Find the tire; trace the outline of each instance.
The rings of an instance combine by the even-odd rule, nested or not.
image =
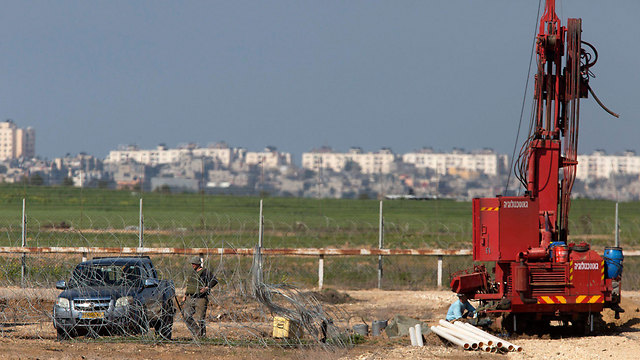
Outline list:
[[[166,302],[163,308],[162,315],[161,319],[156,322],[154,327],[157,333],[162,339],[167,340],[171,340],[172,336],[173,317],[175,313],[175,309],[172,302]]]
[[[60,341],[67,340],[71,338],[71,336],[68,332],[61,328],[56,328],[57,336],[57,340]]]
[[[157,322],[156,327],[156,331],[159,336],[164,340],[171,340],[172,338],[172,333],[173,319],[169,317],[166,317],[162,320]]]
[[[132,330],[132,334],[137,334],[144,335],[148,332],[149,328],[149,322],[147,318],[145,309],[141,308],[135,315],[133,328]]]

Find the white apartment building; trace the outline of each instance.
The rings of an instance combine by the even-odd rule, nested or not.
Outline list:
[[[134,161],[138,163],[153,166],[161,164],[167,164],[179,161],[180,157],[191,153],[191,150],[187,149],[168,149],[163,145],[159,145],[156,149],[146,150],[137,148],[136,146],[128,146],[128,147],[110,151],[105,159],[105,163],[125,163],[130,161]]]
[[[348,153],[340,153],[334,152],[330,147],[323,147],[319,149],[315,149],[310,152],[302,154],[302,167],[309,170],[318,171],[321,169],[330,169],[336,172],[342,172],[351,161],[360,167],[362,173],[369,174],[387,174],[393,171],[396,160],[396,156],[392,153],[391,149],[384,148],[377,152],[370,152],[364,153],[361,148],[354,147],[350,149]]]
[[[156,149],[148,150],[143,150],[139,149],[135,146],[130,146],[124,149],[114,150],[110,151],[105,160],[105,163],[124,163],[132,160],[139,163],[152,166],[175,163],[186,157],[199,158],[203,157],[212,159],[219,162],[222,166],[227,167],[234,161],[236,157],[244,153],[244,149],[234,149],[230,148],[224,144],[217,144],[204,148],[190,146],[174,149],[169,149],[164,145],[159,145]]]
[[[264,151],[260,152],[256,152],[246,151],[244,162],[248,165],[261,165],[265,169],[276,169],[282,166],[288,166],[292,164],[291,159],[291,154],[283,152],[278,152],[275,147],[267,147]]]
[[[35,157],[35,130],[29,126],[25,129],[18,128],[12,120],[7,120],[0,123],[0,160],[7,160],[19,158],[31,158]]]
[[[496,154],[493,150],[487,149],[481,151],[470,153],[455,149],[450,153],[438,153],[426,148],[419,151],[411,153],[407,153],[402,156],[402,162],[412,164],[418,169],[432,169],[439,175],[444,175],[461,171],[469,171],[481,173],[491,176],[498,175],[501,168],[506,168],[508,163],[508,159],[506,155]]]
[[[609,178],[614,175],[636,175],[640,174],[640,156],[637,156],[634,151],[627,151],[620,155],[608,155],[603,151],[599,150],[590,155],[577,155],[578,164],[576,172],[576,178],[583,181],[593,179]]]

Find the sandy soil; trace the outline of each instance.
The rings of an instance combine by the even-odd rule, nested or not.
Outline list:
[[[574,337],[558,335],[537,337],[525,336],[509,340],[525,348],[522,353],[488,354],[467,351],[448,345],[435,336],[428,336],[425,347],[420,348],[410,347],[408,338],[390,340],[384,337],[369,337],[364,343],[349,349],[342,349],[331,352],[322,350],[286,349],[275,347],[235,347],[194,343],[181,320],[176,322],[174,336],[180,342],[165,344],[150,344],[135,342],[108,342],[81,338],[73,341],[59,342],[55,340],[55,331],[47,319],[16,324],[4,323],[0,328],[0,359],[46,359],[50,358],[71,359],[201,359],[205,358],[234,359],[398,359],[425,358],[464,359],[476,358],[501,359],[626,359],[638,358],[640,349],[640,292],[623,292],[623,305],[626,311],[619,320],[614,320],[611,310],[605,310],[604,318],[610,325],[603,335],[586,337]],[[455,295],[448,291],[395,291],[361,290],[338,293],[348,302],[331,305],[346,313],[352,314],[349,325],[364,321],[369,323],[376,319],[388,319],[397,314],[409,316],[433,324],[443,317],[449,304],[455,300]],[[43,294],[42,309],[48,308],[55,297],[55,292]],[[219,325],[210,321],[208,333],[215,334]],[[9,292],[0,290],[0,295],[17,294],[20,290],[13,289]],[[10,295],[4,312],[12,313]],[[265,322],[263,335],[267,336],[269,324]],[[212,307],[212,317],[222,310]],[[14,318],[21,314],[13,309]],[[325,299],[330,302],[337,299]]]

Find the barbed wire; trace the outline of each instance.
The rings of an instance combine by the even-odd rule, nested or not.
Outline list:
[[[323,300],[323,291],[314,291],[318,280],[318,259],[312,257],[262,256],[262,267],[257,267],[258,259],[240,255],[205,256],[204,262],[221,282],[211,292],[207,314],[207,337],[203,338],[190,332],[185,322],[185,314],[178,306],[192,271],[187,257],[178,255],[151,255],[159,281],[170,281],[174,290],[171,341],[239,345],[275,346],[344,347],[354,343],[349,328],[359,321],[331,301]],[[53,310],[61,291],[55,288],[58,280],[72,281],[74,268],[83,260],[75,254],[6,254],[0,258],[0,337],[56,338]],[[95,214],[85,211],[80,217],[40,211],[28,214],[24,235],[20,215],[0,217],[0,246],[21,246],[23,238],[30,247],[137,247],[141,241],[138,215],[134,212]],[[264,222],[264,248],[355,248],[378,248],[379,232],[376,216],[345,211],[341,216],[310,216],[301,209],[288,209],[286,213],[268,212]],[[259,228],[258,216],[246,215],[231,216],[222,212],[209,212],[192,216],[159,214],[145,213],[142,241],[145,247],[204,248],[253,248],[257,243]],[[435,217],[418,216],[405,220],[391,209],[384,217],[384,248],[413,248],[470,249],[472,236],[471,221],[457,220],[444,209]],[[422,289],[436,286],[436,259],[416,256],[384,256],[383,289]],[[324,286],[336,289],[377,287],[377,258],[353,256],[326,258]],[[588,211],[570,220],[570,241],[586,241],[596,247],[611,246],[615,232],[613,216],[590,216]],[[167,342],[159,323],[144,319],[135,326],[117,326],[109,331],[63,334],[71,336],[107,337],[115,341]],[[638,246],[640,220],[627,217],[620,222],[622,243],[631,248]],[[283,339],[273,339],[274,317],[286,318],[294,329],[297,325],[303,330]],[[444,277],[472,265],[471,256],[444,257]],[[633,287],[638,281],[635,259],[627,260],[624,283]],[[113,285],[120,281],[125,284],[124,269],[111,268]],[[129,284],[124,291],[135,290],[139,285]],[[117,299],[110,298],[108,306],[115,307]]]

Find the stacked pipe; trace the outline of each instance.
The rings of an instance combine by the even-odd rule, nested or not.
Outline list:
[[[486,352],[509,351],[514,351],[521,352],[523,348],[486,332],[470,324],[464,322],[458,321],[451,323],[444,320],[440,320],[439,325],[430,327],[432,331],[441,337],[457,345],[462,347],[466,350],[477,350]]]
[[[417,324],[414,326],[409,328],[409,332],[411,343],[412,346],[416,346],[420,347],[424,346],[424,344],[422,336],[422,329],[421,324]]]

